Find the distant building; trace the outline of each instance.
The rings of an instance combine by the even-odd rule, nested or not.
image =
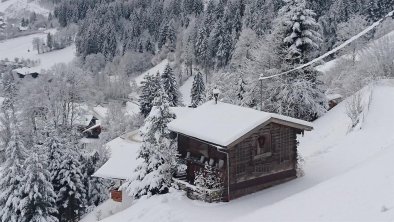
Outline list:
[[[87,138],[99,138],[99,136],[101,132],[101,123],[99,120],[99,119],[92,115],[81,115],[83,116],[80,116],[75,120],[75,124],[79,131]]]
[[[343,98],[342,95],[338,94],[328,94],[326,95],[329,105],[329,109],[331,109],[337,105],[338,103],[342,102]]]
[[[192,197],[194,186],[195,173],[208,164],[220,172],[224,183],[224,191],[221,200],[228,201],[252,193],[277,184],[296,178],[297,156],[297,134],[312,130],[311,123],[286,116],[263,112],[239,106],[218,102],[210,101],[193,110],[186,115],[171,122],[168,126],[171,131],[177,134],[178,148],[181,158],[187,165],[186,173],[179,172],[180,178],[179,183],[187,184],[188,197]]]
[[[14,69],[13,72],[16,76],[17,77],[21,79],[28,78],[36,78],[40,75],[41,71],[41,69],[36,67],[31,67],[33,68],[27,67],[21,67],[23,68]]]

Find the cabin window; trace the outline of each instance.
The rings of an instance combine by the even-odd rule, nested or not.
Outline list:
[[[271,135],[269,134],[265,134],[257,136],[256,136],[254,140],[255,154],[254,158],[255,160],[258,159],[271,156],[272,155],[271,142]]]

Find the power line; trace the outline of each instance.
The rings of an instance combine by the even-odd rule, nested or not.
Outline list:
[[[264,74],[260,74],[259,80],[263,80],[272,78],[288,74],[295,71],[302,69],[311,65],[327,57],[340,50],[349,44],[366,34],[373,29],[379,25],[386,19],[393,16],[394,15],[394,11],[391,11],[384,17],[362,31],[358,34],[349,39],[342,44],[326,53],[319,57],[314,59],[309,62],[292,69],[281,73],[269,76],[264,76]]]

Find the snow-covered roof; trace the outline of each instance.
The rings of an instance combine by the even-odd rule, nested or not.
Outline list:
[[[22,75],[28,75],[34,73],[40,73],[41,71],[42,70],[38,67],[21,67],[23,68],[19,68],[12,70],[15,72]]]
[[[96,105],[98,106],[93,107],[93,112],[97,115],[99,119],[105,119],[107,116],[108,108],[104,107],[100,105]]]
[[[91,114],[87,114],[85,115],[81,115],[77,117],[74,121],[75,124],[83,126],[88,126],[93,118],[94,116]]]
[[[227,146],[244,135],[265,122],[272,120],[280,121],[281,124],[285,124],[305,130],[312,130],[312,124],[308,122],[301,120],[281,115],[265,112],[243,107],[220,102],[219,101],[216,105],[214,101],[209,101],[191,111],[187,115],[178,118],[168,124],[170,130],[203,140],[208,142],[222,146]]]
[[[134,141],[131,136],[126,137],[118,137],[111,141],[106,144],[107,148],[110,152],[110,157],[108,161],[99,169],[95,172],[93,176],[98,177],[112,179],[125,179],[129,178],[134,169],[137,167],[139,160],[137,160],[138,155],[138,151],[141,143],[137,140]],[[134,131],[135,134],[138,138],[138,131]]]
[[[187,115],[192,111],[194,110],[194,108],[184,107],[171,107],[169,108],[171,113],[175,114],[176,118],[181,118]]]
[[[328,100],[332,100],[341,99],[342,97],[342,95],[338,94],[327,94],[326,96]]]

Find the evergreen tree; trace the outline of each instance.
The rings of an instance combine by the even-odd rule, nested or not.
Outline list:
[[[200,105],[203,102],[205,93],[205,84],[201,72],[198,72],[194,77],[191,92],[191,103],[192,107],[196,107]]]
[[[163,89],[159,88],[157,95],[154,101],[154,106],[148,117],[147,117],[141,130],[143,136],[143,140],[139,152],[139,158],[144,159],[137,167],[131,178],[122,188],[126,190],[130,195],[138,198],[145,195],[150,196],[160,194],[167,193],[171,185],[172,178],[172,174],[176,166],[177,154],[175,143],[170,137],[170,132],[166,125],[174,119],[174,114],[170,113],[169,108],[168,99],[165,93],[163,93]]]
[[[167,95],[169,101],[169,105],[172,107],[175,107],[179,105],[180,103],[180,94],[178,90],[177,82],[175,78],[175,76],[172,69],[168,63],[164,71],[161,76],[161,82],[164,89],[164,91]]]
[[[306,0],[286,0],[284,5],[279,11],[279,16],[275,23],[275,29],[272,34],[274,39],[276,39],[276,52],[279,58],[279,70],[284,71],[307,62],[317,55],[317,50],[321,41],[320,35],[318,32],[319,25],[315,22],[314,17],[315,13],[306,7]],[[276,112],[285,115],[306,120],[312,120],[321,115],[326,111],[327,103],[322,87],[322,83],[318,79],[320,73],[313,68],[308,67],[304,69],[292,72],[284,76],[275,83],[268,86],[267,92],[270,96],[269,102],[265,106],[268,111]]]
[[[283,52],[281,53],[287,64],[294,65],[304,63],[308,61],[315,56],[321,42],[321,37],[319,33],[319,26],[314,19],[315,13],[306,7],[306,0],[285,0],[285,5],[280,10],[276,24],[277,28],[274,32],[284,41],[279,46]]]
[[[47,137],[43,144],[46,148],[48,153],[48,164],[47,168],[50,174],[50,180],[56,194],[58,194],[61,188],[60,180],[59,175],[60,171],[60,167],[63,160],[64,159],[66,150],[65,149],[64,140],[61,140],[60,135],[54,130],[56,129],[52,129],[47,131]]]
[[[1,221],[6,222],[17,222],[22,221],[21,212],[21,208],[22,192],[21,188],[24,184],[23,178],[26,174],[25,170],[23,166],[23,162],[25,157],[25,148],[22,142],[23,140],[20,134],[15,118],[14,117],[11,126],[11,137],[6,148],[5,152],[6,156],[6,160],[2,167],[1,173],[0,184],[0,215]]]
[[[52,50],[53,46],[53,38],[50,32],[49,34],[48,32],[47,37],[47,45],[50,50]]]
[[[77,155],[71,152],[69,152],[64,158],[60,165],[59,173],[56,179],[59,181],[60,187],[57,196],[57,205],[59,214],[60,222],[73,221],[78,221],[83,214],[86,207],[85,197],[86,193],[85,187],[83,183],[83,175],[80,169],[82,164],[78,160]]]
[[[157,91],[160,86],[159,73],[156,76],[148,74],[144,77],[144,80],[140,83],[142,84],[141,89],[141,94],[139,98],[140,111],[143,116],[146,117],[148,116],[152,108],[153,104],[152,104]]]
[[[21,202],[21,217],[23,222],[40,222],[44,221],[49,222],[57,222],[58,220],[55,216],[57,212],[56,207],[56,195],[53,189],[51,182],[50,173],[43,164],[44,160],[41,155],[37,154],[40,148],[37,144],[33,151],[25,161],[26,173],[23,179],[24,183],[21,189],[22,194],[23,198]]]

